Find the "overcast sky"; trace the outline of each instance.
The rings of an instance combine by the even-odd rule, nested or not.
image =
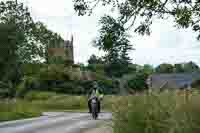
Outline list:
[[[96,49],[92,47],[91,42],[93,38],[97,35],[98,25],[98,21],[100,17],[106,13],[111,11],[107,8],[99,8],[95,10],[93,15],[88,17],[88,16],[81,17],[77,16],[73,8],[73,4],[72,0],[20,0],[29,6],[32,15],[35,20],[39,20],[46,24],[48,28],[58,33],[65,39],[69,39],[72,33],[74,36],[74,42],[75,62],[79,62],[84,63],[87,61],[91,54],[101,55],[102,53]],[[152,32],[151,36],[145,37],[133,35],[131,42],[136,50],[131,52],[130,54],[133,63],[142,64],[151,64],[155,66],[163,62],[168,63],[176,63],[192,61],[197,62],[200,66],[200,42],[196,41],[196,35],[190,30],[177,30],[173,27],[173,23],[169,21],[165,22],[158,20],[152,25]]]

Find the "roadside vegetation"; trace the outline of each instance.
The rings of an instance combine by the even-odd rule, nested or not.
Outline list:
[[[32,91],[25,95],[23,99],[19,98],[10,100],[11,99],[2,99],[0,102],[0,121],[5,121],[21,119],[22,119],[41,116],[43,112],[53,111],[62,112],[88,112],[87,101],[87,97],[85,96],[74,96],[70,95],[58,94],[51,92],[42,92]],[[111,111],[112,105],[114,102],[115,98],[114,97],[116,96],[105,96],[105,98],[102,103],[102,110],[105,111]]]
[[[199,66],[193,62],[172,65],[165,63],[161,64],[155,68],[149,64],[143,65],[133,64],[128,54],[133,50],[130,40],[129,29],[132,27],[124,27],[132,18],[145,17],[139,26],[134,31],[142,35],[150,34],[150,27],[155,16],[161,18],[168,14],[175,19],[175,23],[180,27],[185,28],[191,27],[196,32],[200,32],[199,20],[191,20],[200,16],[198,12],[200,4],[198,2],[191,4],[188,0],[189,4],[184,0],[179,2],[175,1],[171,3],[167,0],[164,5],[161,1],[149,0],[145,0],[138,3],[133,1],[125,0],[125,3],[112,3],[115,1],[97,0],[90,2],[85,2],[88,0],[78,0],[74,1],[74,8],[80,15],[84,15],[87,11],[91,11],[88,4],[97,1],[96,5],[101,1],[103,5],[112,4],[119,9],[119,18],[115,18],[105,15],[99,21],[100,27],[98,36],[93,41],[94,46],[106,53],[101,58],[93,54],[88,61],[88,65],[70,63],[66,60],[62,59],[52,58],[48,56],[48,46],[54,46],[60,43],[63,39],[60,35],[50,30],[41,22],[35,22],[31,16],[29,10],[23,3],[15,1],[8,0],[0,2],[0,74],[0,121],[5,121],[21,119],[40,116],[42,112],[51,111],[87,111],[87,99],[86,95],[91,88],[94,81],[96,80],[103,91],[106,95],[102,104],[102,109],[106,111],[112,111],[114,116],[113,124],[114,133],[199,133],[200,118],[200,94],[198,91],[190,92],[164,92],[160,93],[154,92],[149,93],[145,92],[147,88],[146,80],[149,75],[156,73],[183,73],[200,72]],[[194,88],[199,88],[200,80],[193,82]],[[165,5],[171,4],[172,10],[168,11]],[[119,96],[123,92],[128,96]],[[133,91],[135,95],[130,95]],[[180,5],[189,5],[184,7]],[[200,39],[200,34],[197,38]],[[138,91],[141,94],[137,95]]]
[[[114,123],[113,127],[114,133],[132,133],[133,131],[136,133],[200,133],[199,123],[200,125],[200,102],[199,104],[200,96],[200,91],[188,92],[180,91],[176,92],[175,92],[148,93],[136,96],[125,98],[116,102],[113,109],[114,119]]]

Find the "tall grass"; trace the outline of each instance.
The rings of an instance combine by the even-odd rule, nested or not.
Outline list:
[[[138,96],[134,96],[125,98],[116,102],[113,109],[114,115],[114,133],[200,133],[200,94],[197,92],[193,92],[189,94],[185,93],[169,92],[165,92],[160,94],[156,93],[146,94]]]

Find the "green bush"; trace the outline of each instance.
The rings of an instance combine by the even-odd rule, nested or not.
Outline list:
[[[142,91],[148,88],[147,83],[146,85],[146,80],[148,76],[147,74],[140,72],[138,73],[137,73],[133,76],[131,80],[128,81],[128,84],[129,88],[133,89],[131,90]]]
[[[37,77],[25,76],[21,82],[17,87],[16,94],[17,97],[24,97],[24,95],[27,95],[25,94],[32,90],[37,89],[40,85],[39,81],[38,81]]]
[[[15,91],[16,91],[13,86],[12,83],[12,82],[7,83],[3,82],[0,81],[0,98],[4,98],[13,97],[15,95]]]
[[[26,63],[28,64],[23,64],[22,66],[23,74],[27,76],[29,76],[38,75],[40,71],[39,70],[48,66],[45,64],[40,64],[34,63],[36,64]]]
[[[193,88],[197,88],[200,89],[200,79],[196,80],[192,82],[192,86]]]

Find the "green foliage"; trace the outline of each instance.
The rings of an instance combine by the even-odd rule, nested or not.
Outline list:
[[[17,86],[24,75],[32,78],[36,78],[32,75],[39,72],[32,73],[31,70],[24,69],[24,63],[37,62],[36,58],[37,59],[46,58],[46,52],[47,46],[58,41],[63,39],[59,35],[47,29],[45,25],[40,22],[34,22],[27,7],[24,6],[23,3],[7,0],[9,1],[1,1],[0,4],[0,43],[1,41],[0,49],[0,72],[1,74],[0,79],[7,87],[10,96],[14,96]],[[22,93],[26,89],[20,89]],[[22,83],[20,84],[25,84],[23,80]],[[18,86],[24,86],[20,85]]]
[[[185,72],[195,72],[199,70],[199,66],[193,62],[189,62],[184,64],[184,68]]]
[[[88,61],[88,64],[103,64],[104,62],[102,58],[98,57],[97,56],[93,54],[94,55],[91,55]]]
[[[40,71],[39,70],[44,68],[47,67],[47,64],[37,63],[25,63],[27,64],[23,64],[22,67],[23,75],[28,76],[36,76],[40,74]]]
[[[183,64],[175,64],[174,67],[174,72],[176,73],[180,73],[185,72]]]
[[[126,29],[133,27],[135,32],[139,34],[144,35],[145,34],[150,35],[151,31],[151,26],[155,19],[162,19],[168,22],[168,18],[173,19],[175,24],[178,28],[187,28],[192,27],[192,28],[195,32],[199,32],[200,30],[199,25],[200,20],[199,18],[200,14],[199,13],[200,5],[198,1],[186,0],[172,0],[174,1],[168,0],[142,0],[144,1],[128,0],[121,1],[115,0],[95,0],[91,2],[90,0],[74,0],[74,8],[78,13],[80,15],[90,14],[94,9],[95,8],[100,6],[98,5],[106,6],[110,5],[111,9],[115,9],[115,11],[119,13],[119,17],[118,18],[126,27]],[[200,39],[200,33],[197,38]]]
[[[105,72],[105,65],[103,64],[89,64],[87,67],[87,69],[93,72],[99,73],[100,74],[104,74]]]
[[[146,81],[149,75],[153,74],[154,73],[154,69],[151,65],[145,64],[144,66],[134,65],[132,65],[133,69],[132,67],[133,71],[130,71],[128,75],[129,75],[129,78],[127,79],[128,81],[127,80],[128,84],[128,88],[130,89],[130,91],[134,90],[135,91],[143,91],[147,89],[148,87]]]
[[[131,79],[131,80],[128,81],[128,85],[131,90],[140,91],[142,91],[148,88],[147,83],[146,85],[146,80],[148,77],[148,75],[143,72],[138,72],[140,73],[136,73]]]
[[[119,89],[114,86],[114,81],[111,79],[107,77],[104,76],[106,75],[103,75],[96,73],[95,77],[97,78],[95,78],[100,88],[103,92],[105,94],[115,94],[119,92],[118,90]]]
[[[48,80],[68,80],[70,78],[69,75],[69,70],[67,70],[63,64],[57,65],[59,64],[55,65],[57,64],[50,64],[52,65],[48,65],[48,66],[41,69],[40,70],[39,80],[43,81]]]
[[[39,84],[38,86],[39,82],[38,84],[38,79],[34,77],[33,77],[28,76],[24,77],[20,84],[19,83],[16,89],[16,97],[24,97],[24,95],[28,92],[37,88],[38,88]]]
[[[164,63],[162,64],[161,64],[157,67],[155,69],[156,73],[173,73],[174,69],[173,65]]]
[[[17,29],[16,25],[12,24],[6,24],[0,23],[0,43],[1,41],[0,48],[0,71],[1,75],[0,77],[0,81],[7,82],[10,80],[14,84],[16,84],[17,83],[21,76],[21,72],[20,68],[19,59],[17,56],[17,52],[24,37],[21,31],[17,32],[16,28]]]
[[[5,82],[0,82],[0,98],[11,98],[16,95],[15,94],[16,91],[12,83],[13,82],[7,82],[9,83]]]
[[[19,58],[20,62],[33,62],[35,61],[37,57],[41,57],[45,58],[47,45],[49,45],[53,43],[58,40],[62,40],[62,38],[57,34],[47,29],[45,25],[43,23],[39,22],[34,22],[27,7],[25,7],[23,3],[19,2],[15,3],[17,2],[9,0],[7,1],[1,1],[0,4],[0,19],[1,23],[5,24],[14,25],[16,29],[15,28],[15,33],[21,33],[16,36],[14,36],[15,38],[20,35],[20,39],[16,40],[21,42],[17,44],[19,45],[16,53]],[[10,38],[14,38],[12,37],[10,36]],[[37,45],[40,44],[42,45]]]
[[[174,92],[165,92],[160,94],[155,93],[149,94],[143,94],[139,96],[134,96],[121,99],[116,102],[113,109],[114,121],[114,133],[132,133],[133,131],[137,133],[197,133],[200,131],[198,127],[199,119],[198,120],[200,110],[199,105],[199,94],[194,93],[190,94],[190,99],[185,102],[185,97],[182,91],[183,95],[179,95]]]
[[[182,73],[186,72],[190,73],[191,72],[195,72],[199,71],[199,66],[193,62],[191,60],[190,62],[178,64],[173,65],[169,64],[165,64],[165,63],[160,65],[156,68],[156,72],[159,73],[173,73],[171,72],[178,73]]]
[[[130,44],[129,37],[129,36],[125,30],[123,24],[119,21],[110,16],[103,16],[100,20],[101,27],[99,31],[99,35],[94,42],[94,46],[106,52],[105,59],[106,67],[106,71],[108,76],[120,77],[125,73],[127,73],[127,67],[130,61],[130,59],[128,55],[128,52],[133,49],[132,48]]]
[[[193,81],[191,85],[192,88],[195,88],[200,89],[200,79]]]
[[[148,75],[149,75],[154,73],[154,69],[153,66],[146,64],[145,64],[142,69],[143,70],[139,70]]]

